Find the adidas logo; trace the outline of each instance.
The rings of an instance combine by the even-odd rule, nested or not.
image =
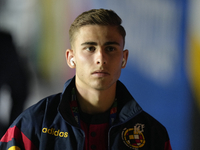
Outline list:
[[[68,136],[68,132],[63,132],[59,130],[55,130],[55,128],[47,129],[49,128],[44,128],[43,127],[42,132],[45,133],[56,136],[67,138]]]

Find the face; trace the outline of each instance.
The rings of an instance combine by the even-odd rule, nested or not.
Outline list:
[[[75,38],[73,45],[73,50],[67,50],[68,52],[67,57],[68,61],[73,58],[75,65],[70,67],[76,68],[76,85],[85,89],[105,90],[116,86],[116,82],[120,76],[121,72],[121,69],[125,67],[122,63],[123,57],[126,62],[128,55],[128,50],[123,51],[123,38],[118,32],[117,28],[112,26],[87,25],[80,28],[78,32],[76,33]]]

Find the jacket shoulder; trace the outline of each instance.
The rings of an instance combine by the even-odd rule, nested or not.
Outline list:
[[[59,106],[60,98],[61,94],[60,93],[58,94],[52,95],[45,98],[41,100],[35,104],[26,109],[25,111],[21,113],[18,117],[13,123],[14,124],[15,124],[24,118],[26,118],[25,122],[33,120],[33,121],[37,121],[38,124],[42,119],[44,116],[46,111],[50,109],[53,111],[53,110],[57,110],[58,104]]]
[[[37,103],[28,108],[17,117],[17,118],[8,129],[7,131],[0,141],[0,149],[7,149],[11,146],[17,146],[23,149],[26,149],[26,146],[31,147],[31,149],[36,150],[39,146],[41,134],[42,125],[46,116],[46,113],[48,109],[52,110],[52,113],[55,113],[57,109],[60,99],[61,93],[44,98]],[[25,144],[20,144],[22,143],[27,143]]]
[[[162,146],[169,142],[169,136],[167,131],[164,125],[162,124],[157,120],[149,114],[147,112],[143,111],[142,113],[137,116],[137,117],[141,118],[142,122],[144,122],[146,132],[145,132],[147,139],[151,139],[151,143],[153,143],[157,145],[158,147],[160,144],[161,148]],[[164,144],[161,144],[162,143]]]
[[[146,123],[150,128],[155,129],[160,131],[158,132],[167,133],[166,128],[165,129],[164,125],[162,125],[159,121],[149,114],[147,112],[143,111],[139,114],[138,118],[139,117],[142,118],[145,123]]]

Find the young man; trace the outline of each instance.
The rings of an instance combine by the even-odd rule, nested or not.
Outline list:
[[[66,51],[66,59],[69,67],[76,69],[76,74],[74,78],[66,82],[63,92],[46,98],[29,108],[20,115],[9,128],[0,142],[0,149],[19,150],[23,149],[30,150],[60,149],[73,150],[107,150],[124,150],[128,149],[143,150],[171,150],[169,139],[166,129],[157,121],[145,112],[141,108],[130,94],[122,83],[118,81],[122,68],[125,68],[128,57],[128,50],[123,50],[125,42],[125,31],[121,24],[121,20],[117,14],[111,10],[98,9],[85,12],[76,18],[70,28],[69,32],[70,36],[71,48]]]

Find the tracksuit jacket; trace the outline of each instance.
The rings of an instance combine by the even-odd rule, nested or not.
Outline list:
[[[83,150],[84,147],[85,135],[84,131],[79,127],[73,115],[70,107],[71,95],[71,91],[74,86],[75,88],[75,77],[66,82],[63,92],[58,94],[47,97],[37,103],[26,110],[14,121],[0,141],[0,150],[50,150],[54,149],[59,150]],[[108,133],[108,150],[126,150],[130,149],[141,150],[171,150],[171,147],[169,139],[168,134],[164,126],[144,111],[142,109],[134,99],[123,84],[119,81],[117,81],[117,90],[116,94],[118,101],[118,108],[117,117],[114,122],[110,127]]]

